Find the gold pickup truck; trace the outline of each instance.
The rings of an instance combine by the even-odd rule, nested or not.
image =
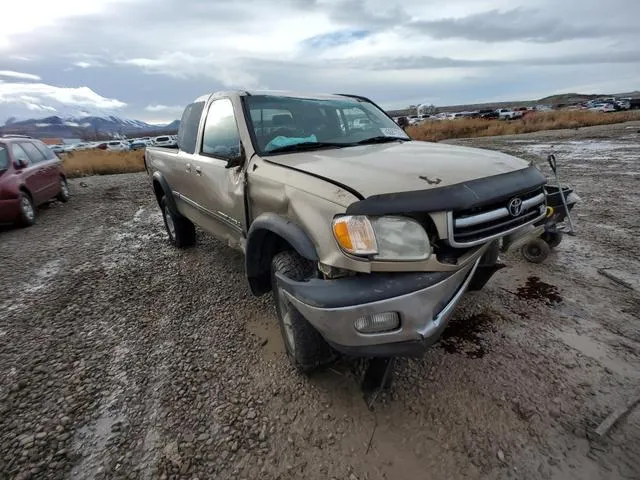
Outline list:
[[[247,281],[255,296],[272,292],[286,349],[294,365],[306,372],[332,361],[336,352],[367,357],[419,355],[439,338],[464,291],[481,288],[496,270],[499,240],[515,236],[545,216],[544,175],[523,160],[497,152],[411,140],[378,105],[363,97],[351,95],[304,95],[290,92],[234,91],[204,95],[186,107],[182,117],[176,149],[147,147],[144,160],[171,242],[180,249],[196,243],[195,224],[244,253]]]

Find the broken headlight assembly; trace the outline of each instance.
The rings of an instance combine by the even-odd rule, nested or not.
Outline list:
[[[431,253],[431,248],[429,238],[423,227],[416,221],[410,218],[393,216],[371,217],[359,215],[353,216],[347,215],[338,217],[333,220],[333,231],[335,239],[342,250],[351,255],[367,257],[373,260],[386,261],[419,261],[428,259]]]

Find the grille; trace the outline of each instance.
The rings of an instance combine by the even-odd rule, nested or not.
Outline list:
[[[468,247],[480,244],[511,232],[522,226],[533,222],[543,217],[545,212],[545,197],[543,189],[539,188],[525,193],[515,195],[508,199],[503,199],[481,207],[450,213],[448,221],[449,227],[449,242],[452,247]],[[520,212],[516,215],[510,209],[510,205],[513,199],[519,199],[521,203]]]

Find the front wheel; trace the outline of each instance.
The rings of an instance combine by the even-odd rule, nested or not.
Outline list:
[[[293,251],[283,251],[273,256],[271,268],[273,296],[281,332],[287,353],[292,363],[301,371],[308,373],[331,362],[335,357],[335,353],[319,333],[295,308],[288,299],[284,291],[277,282],[276,273],[279,273],[293,280],[300,281],[311,277],[313,273],[313,264]]]
[[[31,198],[27,193],[21,192],[19,197],[20,207],[20,214],[18,219],[18,223],[20,226],[27,227],[31,226],[35,223],[36,213],[36,208]]]

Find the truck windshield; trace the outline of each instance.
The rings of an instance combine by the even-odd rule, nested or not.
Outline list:
[[[401,128],[374,105],[367,101],[345,97],[344,99],[318,99],[287,97],[268,95],[253,95],[245,97],[245,104],[249,113],[248,126],[253,132],[257,151],[264,154],[296,151],[299,144],[300,150],[311,150],[315,148],[337,148],[353,146],[369,143],[379,143],[410,140]]]

